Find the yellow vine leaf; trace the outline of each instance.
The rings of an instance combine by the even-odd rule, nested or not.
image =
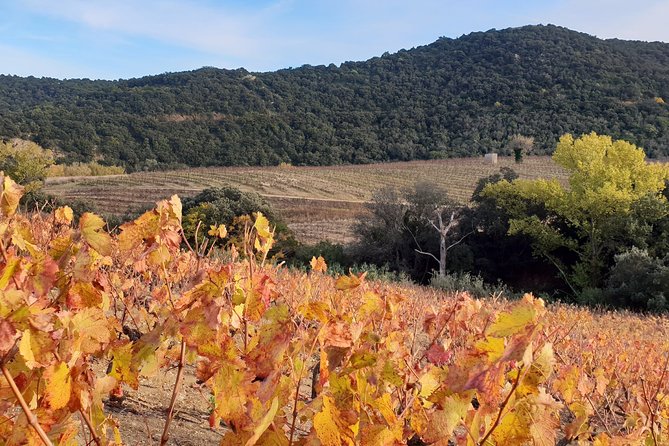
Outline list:
[[[388,393],[384,393],[382,397],[381,397],[376,400],[376,404],[379,411],[388,425],[393,426],[398,422],[396,414],[395,414],[391,395]]]
[[[21,339],[19,342],[19,351],[23,358],[24,358],[25,364],[30,370],[36,367],[48,365],[51,360],[54,341],[50,338],[48,333],[41,331],[34,331],[29,329],[24,331]]]
[[[327,265],[323,257],[321,256],[320,255],[317,259],[314,255],[310,261],[310,265],[313,271],[324,273],[325,273],[327,269]]]
[[[139,386],[137,365],[134,360],[132,351],[133,345],[132,343],[128,343],[113,350],[113,361],[111,370],[109,375],[120,382],[124,382],[135,389]]]
[[[525,374],[517,390],[519,394],[524,395],[531,393],[536,393],[539,385],[547,381],[550,376],[553,372],[554,360],[552,344],[548,343],[547,342],[529,365],[529,368]]]
[[[422,437],[427,443],[436,442],[440,440],[448,440],[453,434],[454,429],[459,425],[466,416],[468,411],[471,407],[471,397],[455,395],[452,395],[441,401],[441,409],[436,410],[429,415],[429,419],[426,431]]]
[[[358,313],[360,316],[360,320],[364,320],[375,315],[383,313],[384,309],[386,309],[385,303],[381,297],[375,292],[366,292],[363,297],[361,306],[359,309]]]
[[[257,212],[256,221],[255,219],[254,227],[256,230],[258,235],[263,238],[268,238],[272,235],[271,233],[269,221],[261,212]]]
[[[0,289],[5,289],[9,283],[10,279],[16,272],[19,268],[21,261],[19,258],[10,258],[6,263],[3,269],[2,274],[0,277]]]
[[[31,369],[35,366],[35,357],[32,350],[31,343],[31,337],[30,330],[25,330],[23,334],[19,343],[19,353],[23,356],[26,366]]]
[[[226,237],[228,233],[225,225],[223,224],[217,226],[215,225],[210,225],[210,229],[207,234],[213,237],[217,237],[222,239]]]
[[[423,374],[420,378],[419,382],[420,388],[419,396],[425,400],[424,403],[426,408],[432,407],[433,403],[427,400],[440,386],[441,381],[444,373],[442,369],[435,367],[431,367],[428,372]]]
[[[164,245],[160,245],[151,251],[148,256],[148,263],[153,266],[158,266],[165,265],[172,259],[171,254],[168,248]]]
[[[71,387],[71,380],[69,368],[66,363],[62,362],[51,366],[45,373],[44,377],[46,382],[45,397],[52,409],[55,410],[61,409],[67,405],[70,399]]]
[[[15,227],[12,233],[11,239],[12,243],[22,250],[26,250],[32,255],[38,255],[37,247],[34,243],[34,238],[30,228],[22,225],[18,227]]]
[[[524,444],[530,440],[530,433],[527,427],[533,421],[525,419],[524,414],[516,412],[507,412],[502,417],[500,422],[492,433],[496,445],[517,445]]]
[[[272,429],[265,431],[265,432],[255,443],[256,446],[288,446],[289,443],[283,431]],[[251,437],[253,435],[249,432],[237,431],[238,432],[228,431],[219,444],[221,446],[245,446]]]
[[[78,309],[89,307],[96,307],[101,306],[103,299],[101,291],[93,286],[90,282],[86,283],[82,282],[76,282],[70,288],[67,297],[67,301],[69,308]]]
[[[594,439],[593,446],[607,446],[611,445],[610,438],[606,433],[602,432]]]
[[[475,345],[476,349],[480,352],[486,354],[489,362],[492,363],[500,359],[503,355],[505,350],[504,339],[495,337],[489,337],[478,341]]]
[[[270,227],[269,220],[260,212],[256,212],[256,219],[254,225],[257,235],[254,244],[255,249],[260,252],[267,254],[274,244],[274,234]]]
[[[156,210],[146,212],[132,222],[125,223],[120,227],[121,231],[118,237],[119,247],[122,253],[129,253],[141,245],[144,240],[157,234],[160,228],[160,224],[159,217]]]
[[[103,229],[105,223],[98,215],[87,212],[81,216],[79,224],[82,235],[85,241],[94,249],[103,256],[107,256],[111,254],[111,238]]]
[[[594,375],[596,382],[596,390],[599,395],[603,396],[610,381],[606,376],[606,373],[602,367],[599,367],[594,370]]]
[[[213,386],[215,402],[215,409],[216,415],[232,426],[239,426],[244,424],[247,416],[247,401],[252,398],[254,387],[250,384],[254,377],[248,370],[242,370],[232,364],[227,363],[214,376]]]
[[[275,397],[272,401],[269,411],[265,415],[256,425],[251,438],[246,442],[245,446],[254,446],[263,434],[268,428],[272,422],[276,413],[278,409],[278,397]]]
[[[56,223],[64,225],[70,225],[73,220],[73,210],[68,206],[64,206],[56,209],[54,215]]]
[[[351,433],[349,427],[341,426],[338,422],[340,418],[340,414],[332,398],[328,396],[323,396],[323,409],[313,417],[313,425],[317,435],[323,446],[340,446],[347,443]]]
[[[535,299],[530,295],[525,295],[522,301],[515,306],[511,310],[499,314],[498,318],[489,328],[487,334],[498,337],[508,337],[525,330],[528,326],[533,324],[538,315],[537,306],[543,306],[543,302],[539,299]]]
[[[172,214],[172,215],[178,222],[182,222],[182,207],[183,209],[182,203],[178,195],[173,194],[168,202],[168,206],[169,210]]]
[[[361,441],[361,446],[393,446],[398,444],[397,441],[396,435],[392,430],[385,426],[381,425],[372,425],[366,427],[362,430]]]
[[[93,353],[97,351],[101,346],[110,342],[112,335],[102,310],[96,307],[88,307],[76,313],[71,319],[71,328],[76,337],[74,348],[79,350],[84,354]]]
[[[8,176],[2,176],[2,186],[0,189],[0,209],[5,216],[9,217],[15,214],[20,199],[24,192],[24,188],[16,183]]]
[[[351,272],[348,276],[342,276],[337,279],[335,284],[335,288],[340,291],[354,289],[361,285],[367,273],[365,272],[359,275],[356,275]]]
[[[578,367],[571,365],[566,370],[560,378],[555,380],[552,387],[561,394],[565,403],[570,404],[575,401],[575,397],[578,391],[577,386],[579,380],[580,374]]]

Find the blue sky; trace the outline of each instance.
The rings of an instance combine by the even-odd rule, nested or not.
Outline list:
[[[316,65],[366,59],[383,53],[430,43],[441,36],[456,37],[474,31],[542,23],[552,23],[605,38],[615,37],[627,39],[669,42],[669,0],[514,0],[406,0],[194,0],[188,1],[166,0],[0,0],[0,73],[39,77],[111,79],[135,77],[171,71],[189,70],[207,66],[265,71],[308,64]]]

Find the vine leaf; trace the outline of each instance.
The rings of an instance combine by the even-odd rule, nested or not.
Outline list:
[[[70,225],[73,220],[74,215],[73,214],[73,210],[68,206],[64,206],[56,209],[54,214],[55,220],[57,224],[66,225]]]
[[[0,189],[0,209],[5,216],[9,217],[15,214],[21,197],[24,191],[24,188],[16,183],[8,176],[2,176],[2,186]]]
[[[9,320],[2,318],[4,319],[0,319],[0,356],[4,357],[12,348],[14,346],[16,339],[20,336],[19,334],[13,325]]]
[[[45,397],[53,410],[57,410],[67,406],[70,399],[71,389],[72,381],[71,383],[70,371],[66,363],[60,362],[47,369],[44,377],[46,382]]]
[[[343,444],[348,444],[352,436],[352,431],[342,422],[340,412],[336,406],[334,400],[328,396],[323,396],[323,409],[314,416],[313,423],[316,433],[323,446],[340,446]]]
[[[246,442],[245,446],[254,446],[263,434],[268,428],[272,422],[277,412],[278,408],[278,399],[276,396],[272,401],[269,411],[265,415],[256,425],[251,438]]]
[[[310,265],[312,269],[312,270],[317,272],[324,273],[327,271],[327,265],[323,257],[321,256],[320,255],[317,259],[315,256],[311,258]]]
[[[341,291],[353,289],[359,287],[362,283],[367,273],[365,272],[359,275],[351,273],[347,276],[342,276],[338,278],[335,284],[335,288]]]
[[[79,224],[82,235],[87,244],[103,256],[107,256],[111,254],[111,237],[103,229],[105,222],[98,216],[92,213],[86,212],[81,216]]]
[[[543,301],[526,294],[520,304],[515,306],[512,310],[506,312],[500,313],[497,319],[489,328],[487,334],[496,337],[507,337],[523,331],[529,326],[533,324],[539,314],[538,310],[543,308]]]

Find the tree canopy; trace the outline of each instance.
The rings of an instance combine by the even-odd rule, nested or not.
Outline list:
[[[54,158],[52,152],[44,149],[33,142],[16,139],[6,141],[0,141],[0,171],[11,177],[18,183],[25,186],[27,192],[31,192],[35,191],[41,187],[44,179],[46,178],[49,167],[54,164]]]
[[[431,44],[362,61],[325,66],[306,66],[264,73],[208,68],[118,81],[64,80],[0,75],[0,137],[26,137],[64,156],[63,163],[98,159],[133,170],[210,165],[275,165],[285,161],[299,166],[438,158],[478,155],[492,151],[508,154],[511,136],[519,134],[534,138],[535,153],[550,153],[563,133],[582,134],[592,130],[641,145],[652,156],[669,155],[669,44],[604,40],[556,26],[531,26],[474,33],[455,39],[441,38]]]
[[[524,234],[531,238],[535,254],[552,262],[574,291],[600,287],[614,255],[631,246],[641,242],[634,237],[641,237],[644,226],[667,216],[667,201],[662,192],[669,177],[669,168],[664,164],[647,162],[643,150],[630,143],[591,133],[576,139],[570,135],[563,135],[552,158],[569,172],[569,185],[564,185],[556,180],[503,180],[485,187],[481,195],[495,200],[497,205],[509,214],[509,234]]]

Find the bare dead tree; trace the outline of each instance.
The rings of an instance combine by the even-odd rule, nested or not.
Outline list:
[[[448,245],[448,240],[451,233],[460,223],[460,218],[457,210],[451,210],[449,217],[443,218],[449,213],[443,214],[449,206],[440,206],[435,209],[432,217],[425,218],[438,234],[440,239],[439,244],[440,247],[438,259],[434,254],[418,249],[414,249],[417,253],[430,256],[436,260],[439,266],[438,275],[443,278],[446,274],[446,270],[447,254],[449,250],[463,242],[467,237],[476,231],[476,228],[469,231],[453,242]]]

